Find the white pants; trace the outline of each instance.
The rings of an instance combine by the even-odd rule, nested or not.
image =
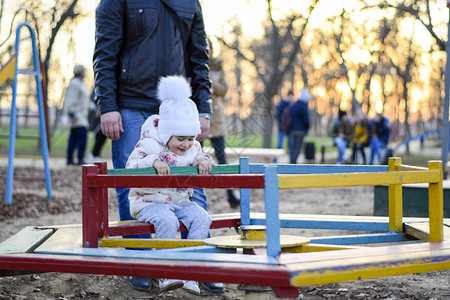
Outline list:
[[[186,202],[178,205],[172,204],[158,204],[152,203],[143,209],[138,213],[137,218],[140,222],[150,223],[154,225],[155,229],[155,238],[160,239],[175,239],[179,226],[179,221],[181,221],[189,231],[187,237],[189,239],[203,239],[207,238],[212,220],[206,211],[194,202]]]

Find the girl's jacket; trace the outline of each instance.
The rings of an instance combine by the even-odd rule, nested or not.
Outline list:
[[[167,146],[163,144],[159,137],[158,130],[159,115],[153,115],[146,120],[141,129],[141,137],[139,141],[136,145],[127,162],[126,168],[152,168],[155,160],[158,159],[166,163],[171,167],[191,166],[200,159],[208,159],[212,164],[214,160],[208,155],[203,153],[199,142],[195,141],[193,146],[182,156],[176,154],[169,150]],[[151,203],[168,204],[179,204],[183,202],[188,202],[193,193],[193,188],[132,188],[129,193],[130,209],[130,214],[134,217],[145,207]]]

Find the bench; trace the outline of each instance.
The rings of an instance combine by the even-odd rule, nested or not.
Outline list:
[[[234,162],[238,161],[240,157],[248,157],[252,163],[271,163],[277,161],[286,154],[285,149],[265,148],[253,148],[225,147],[225,153],[228,157],[229,163],[234,161]],[[203,147],[203,152],[214,156],[214,149],[211,147]]]
[[[428,217],[428,185],[423,183],[421,184],[407,184],[403,185],[402,190],[403,198],[408,200],[403,202],[403,215],[406,217]],[[378,186],[374,186],[374,216],[387,216],[389,212],[388,201],[389,196],[388,193],[389,187],[386,185],[382,185]],[[443,193],[444,209],[443,214],[444,218],[450,218],[450,181],[444,179],[443,184]]]

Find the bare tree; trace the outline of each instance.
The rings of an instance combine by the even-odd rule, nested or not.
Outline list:
[[[49,7],[49,10],[42,10],[43,4],[41,1],[29,0],[24,0],[22,4],[26,7],[30,7],[33,11],[39,12],[38,18],[43,21],[48,22],[51,26],[50,35],[45,37],[45,40],[49,42],[45,44],[45,55],[43,59],[44,74],[46,87],[49,81],[49,69],[56,38],[65,23],[75,19],[81,14],[75,10],[79,1],[80,0],[54,0],[54,4]]]
[[[271,143],[273,123],[272,111],[273,109],[273,98],[278,93],[285,75],[292,67],[300,50],[300,44],[305,33],[306,28],[312,13],[319,0],[311,0],[311,3],[307,10],[306,16],[294,13],[282,20],[277,21],[273,18],[271,0],[267,0],[267,8],[268,19],[265,28],[265,34],[261,40],[253,40],[250,44],[249,51],[241,47],[239,48],[222,38],[217,38],[227,47],[234,50],[239,57],[253,66],[256,72],[258,79],[262,82],[263,88],[256,100],[256,105],[261,105],[264,111],[263,122],[265,128],[263,138],[263,147],[267,148],[271,147]]]
[[[434,19],[432,16],[432,8],[443,4],[439,1],[425,0],[399,1],[398,0],[393,3],[389,1],[384,1],[378,5],[381,9],[388,8],[393,8],[403,13],[411,15],[413,17],[423,25],[435,41],[437,46],[440,51],[445,51],[446,45],[445,47],[446,41],[439,37],[439,36],[435,29],[441,25],[433,24]]]
[[[0,20],[2,20],[3,15],[4,1],[5,0],[1,0],[0,3]],[[1,21],[0,23],[0,35],[1,33]]]

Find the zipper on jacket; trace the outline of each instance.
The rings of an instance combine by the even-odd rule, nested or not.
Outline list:
[[[162,70],[162,76],[165,76],[165,39],[166,29],[165,18],[166,10],[165,5],[162,5],[162,24],[163,28],[162,33]]]

